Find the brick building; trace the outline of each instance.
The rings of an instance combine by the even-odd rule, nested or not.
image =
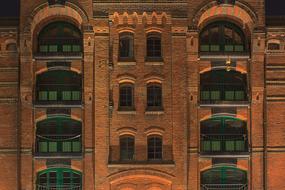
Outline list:
[[[284,17],[265,18],[264,0],[65,0],[21,0],[19,19],[0,19],[0,73],[0,160],[0,190],[95,190],[264,190],[285,190],[285,127],[285,30]]]

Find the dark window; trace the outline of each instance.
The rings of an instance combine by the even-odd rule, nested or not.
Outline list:
[[[160,58],[162,57],[161,42],[161,38],[160,34],[152,34],[154,33],[147,35],[147,58]]]
[[[64,5],[66,1],[67,0],[48,0],[49,5],[59,4]]]
[[[41,155],[47,155],[52,156],[62,154],[81,153],[81,137],[82,133],[81,126],[81,122],[74,120],[73,121],[70,117],[58,116],[56,117],[51,117],[45,120],[41,121],[37,123],[36,138],[36,154]]]
[[[268,43],[268,50],[280,50],[280,44],[278,43]]]
[[[65,168],[51,168],[38,173],[37,176],[37,190],[45,190],[66,189],[70,189],[81,190],[82,188],[82,176],[80,172],[71,169]]]
[[[15,51],[13,52],[17,51],[17,47],[16,43],[9,43],[8,45],[7,43],[6,50],[9,51]]]
[[[246,74],[242,74],[236,71],[230,70],[232,71],[220,70],[213,70],[208,72],[201,74],[200,79],[201,84],[200,85],[200,99],[202,103],[215,103],[219,101],[247,101],[247,85]]]
[[[203,190],[210,189],[247,189],[247,172],[231,166],[218,166],[220,167],[215,167],[202,172],[201,173],[201,186]]]
[[[38,104],[81,104],[81,85],[82,87],[81,75],[71,71],[61,70],[52,70],[41,74],[37,76],[37,80],[36,85],[37,86],[36,93],[36,99]]]
[[[200,34],[200,52],[247,52],[248,50],[248,45],[246,41],[246,39],[242,30],[237,26],[231,23],[223,22],[216,22],[210,24],[204,28]]]
[[[149,84],[147,87],[147,109],[151,109],[149,110],[156,109],[162,109],[162,88],[160,84]]]
[[[134,108],[134,104],[133,100],[134,96],[134,89],[133,84],[131,84],[127,83],[129,84],[122,84],[120,85],[119,94],[119,110],[133,110]]]
[[[217,3],[220,4],[230,4],[234,5],[235,4],[235,0],[217,0]]]
[[[122,136],[124,137],[120,137],[120,160],[133,160],[134,158],[134,146],[135,142],[134,137],[130,136]]]
[[[82,52],[82,36],[80,30],[75,26],[69,23],[65,22],[54,22],[50,24],[43,28],[39,35],[38,40],[38,50],[39,54],[44,55],[66,55],[70,54],[73,55]]]
[[[119,46],[119,60],[123,60],[121,61],[127,60],[132,60],[134,57],[134,41],[133,34],[129,33],[124,33],[120,35]]]
[[[207,120],[201,122],[201,133],[200,131],[201,137],[200,136],[201,144],[201,152],[209,154],[216,154],[223,153],[221,154],[230,153],[248,152],[248,142],[247,135],[246,122],[243,121],[236,118],[225,116],[220,116],[218,117],[214,117]]]
[[[152,137],[148,137],[148,159],[151,160],[161,160],[162,158],[162,138],[158,136],[150,136]]]

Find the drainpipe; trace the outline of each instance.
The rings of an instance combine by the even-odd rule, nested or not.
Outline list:
[[[267,100],[266,102],[267,94],[266,77],[267,77],[266,72],[266,57],[267,55],[265,53],[264,60],[264,90],[263,95],[264,93],[263,102],[263,135],[263,139],[264,147],[263,145],[264,150],[263,163],[264,170],[263,174],[264,186],[264,190],[267,190],[267,156],[268,152],[267,147]]]

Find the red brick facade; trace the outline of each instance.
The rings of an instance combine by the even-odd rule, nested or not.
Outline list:
[[[183,0],[133,1],[93,0],[67,1],[63,4],[49,5],[47,0],[26,0],[21,2],[19,25],[1,26],[0,77],[0,108],[1,112],[0,137],[0,158],[2,171],[0,175],[0,189],[11,190],[48,190],[48,187],[37,186],[40,172],[53,168],[68,168],[81,174],[82,189],[111,190],[186,190],[211,189],[211,185],[202,184],[202,173],[215,168],[232,168],[246,173],[246,182],[239,189],[268,190],[284,189],[285,133],[284,127],[285,101],[284,75],[285,63],[283,59],[285,55],[284,26],[275,26],[265,25],[264,0],[237,0],[232,4],[223,3],[219,4],[217,0]],[[81,123],[82,150],[79,154],[37,154],[37,125],[51,117],[57,117],[66,115],[74,121]],[[204,154],[202,150],[202,122],[214,117],[219,118],[232,118],[245,124],[248,151],[239,154],[232,152]],[[49,71],[66,69],[82,77],[82,104],[37,104],[38,89],[37,82],[38,77]],[[246,78],[247,101],[229,101],[203,102],[200,94],[202,77],[207,73],[217,69],[238,73]],[[43,28],[49,24],[58,21],[70,23],[82,31],[82,54],[44,55],[38,53],[39,35]],[[199,36],[205,27],[216,21],[229,22],[239,27],[249,43],[249,51],[242,53],[201,52]],[[162,90],[162,105],[160,110],[149,110],[147,104],[147,86],[152,83],[159,84]],[[121,60],[118,54],[120,45],[120,35],[125,33],[133,35],[133,59],[127,61]],[[147,36],[155,33],[160,36],[162,60],[152,60],[147,58]],[[133,160],[126,162],[120,161],[120,139],[124,136],[131,136],[135,138]],[[153,161],[148,158],[148,137],[157,136],[162,137],[162,159]],[[130,84],[133,88],[133,110],[119,109],[121,84]],[[218,189],[238,189],[233,186],[218,186],[217,180],[212,187]],[[16,44],[16,48],[8,48],[8,44]]]

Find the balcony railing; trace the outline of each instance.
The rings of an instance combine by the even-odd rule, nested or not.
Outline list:
[[[248,152],[248,142],[247,135],[227,134],[202,134],[201,137],[201,153],[204,154],[238,154]]]
[[[36,151],[35,155],[38,156],[60,156],[69,155],[80,156],[82,152],[82,139],[81,135],[48,135],[40,136],[42,135],[37,135],[36,142]]]
[[[202,184],[201,186],[201,190],[248,190],[248,185],[246,184]]]
[[[37,183],[36,188],[38,190],[82,190],[82,186],[80,185],[71,185],[73,186],[69,185],[38,185]]]

